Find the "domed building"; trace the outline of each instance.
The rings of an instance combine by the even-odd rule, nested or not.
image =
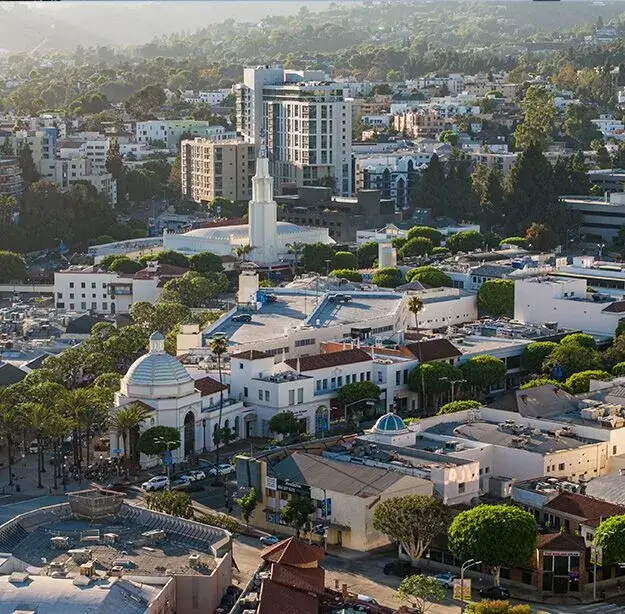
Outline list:
[[[209,251],[222,256],[231,254],[235,248],[248,245],[253,248],[250,254],[250,260],[264,266],[276,264],[290,257],[287,245],[295,243],[309,244],[319,242],[326,244],[334,243],[327,228],[305,227],[290,223],[277,221],[277,205],[273,198],[273,179],[269,174],[268,160],[262,148],[256,163],[256,173],[252,180],[252,199],[249,203],[248,212],[248,224],[240,224],[207,228],[198,228],[182,234],[165,233],[163,239],[163,249],[176,251],[189,255]]]
[[[394,445],[406,446],[415,444],[416,439],[415,433],[410,430],[405,424],[402,418],[393,412],[389,412],[378,419],[372,428],[365,431],[367,440]]]
[[[197,379],[174,357],[165,352],[165,337],[158,331],[150,336],[149,352],[136,360],[121,380],[120,389],[115,396],[113,414],[132,403],[139,403],[150,411],[149,417],[140,427],[141,432],[155,426],[165,426],[177,429],[180,433],[181,446],[172,453],[173,463],[182,462],[187,455],[214,449],[213,436],[219,424],[219,406],[222,391],[224,400],[221,426],[229,428],[236,438],[242,435],[242,422],[243,404],[229,400],[228,387],[211,378],[199,373]],[[124,455],[123,440],[113,429],[111,433],[111,455]],[[157,464],[160,459],[141,455],[141,466]]]

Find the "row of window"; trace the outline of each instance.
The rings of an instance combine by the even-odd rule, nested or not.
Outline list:
[[[98,311],[98,302],[91,302],[91,306],[89,309],[93,311]],[[88,309],[87,302],[80,302],[80,310],[85,311]],[[57,309],[65,309],[65,302],[57,302],[56,305]],[[76,303],[69,303],[68,308],[69,311],[75,311],[76,307]],[[101,311],[108,311],[108,303],[103,301]],[[115,309],[114,308],[114,303],[111,303],[111,310]]]
[[[96,282],[91,282],[91,289],[95,289],[97,286]],[[75,283],[70,281],[69,285],[70,289],[75,287]],[[86,282],[81,282],[80,287],[82,288],[86,288]],[[105,283],[102,283],[102,288],[106,290],[107,285],[106,281]]]
[[[316,380],[316,391],[318,392],[340,388],[343,386],[343,376],[336,376],[338,377],[325,378]],[[345,384],[355,383],[358,381],[371,381],[371,371],[367,371],[359,374],[349,374],[345,376]]]
[[[59,292],[57,294],[57,298],[59,299],[63,299],[63,293]],[[75,298],[75,294],[73,293],[69,293],[69,299],[71,300]],[[107,299],[108,297],[107,293],[103,293],[102,296],[103,299]],[[81,298],[86,299],[87,297],[85,293],[81,293]],[[97,297],[96,293],[92,293],[91,298],[95,299]]]

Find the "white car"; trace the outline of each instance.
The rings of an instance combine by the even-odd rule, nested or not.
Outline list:
[[[192,482],[198,481],[206,478],[206,473],[201,470],[191,470],[180,476],[180,480]]]
[[[158,491],[166,489],[170,484],[169,478],[166,476],[160,475],[162,476],[156,476],[147,481],[142,484],[142,488],[146,491]]]
[[[227,464],[219,464],[219,475],[221,476],[230,474],[235,472],[234,466]],[[217,476],[217,468],[209,469],[209,475],[213,477]]]

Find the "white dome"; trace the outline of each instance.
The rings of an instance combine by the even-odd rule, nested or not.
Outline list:
[[[160,332],[154,332],[150,338],[150,351],[136,360],[131,366],[122,380],[121,391],[129,396],[136,397],[158,398],[183,396],[192,393],[194,389],[194,380],[184,367],[176,358],[165,352],[164,347],[164,337]]]
[[[224,226],[212,228],[201,228],[195,229],[183,234],[183,236],[202,238],[213,240],[238,239],[247,238],[249,234],[249,227],[247,224],[241,225]],[[277,222],[277,233],[280,235],[305,232],[306,229],[298,225],[287,222]]]

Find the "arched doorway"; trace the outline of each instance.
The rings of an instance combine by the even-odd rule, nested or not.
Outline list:
[[[237,414],[237,416],[235,416],[233,434],[235,439],[238,439],[240,435],[240,418]]]
[[[195,451],[195,417],[193,412],[188,412],[184,419],[184,456],[187,456]]]
[[[257,417],[255,413],[251,413],[244,416],[244,424],[245,438],[250,438],[256,436],[256,429]]]

